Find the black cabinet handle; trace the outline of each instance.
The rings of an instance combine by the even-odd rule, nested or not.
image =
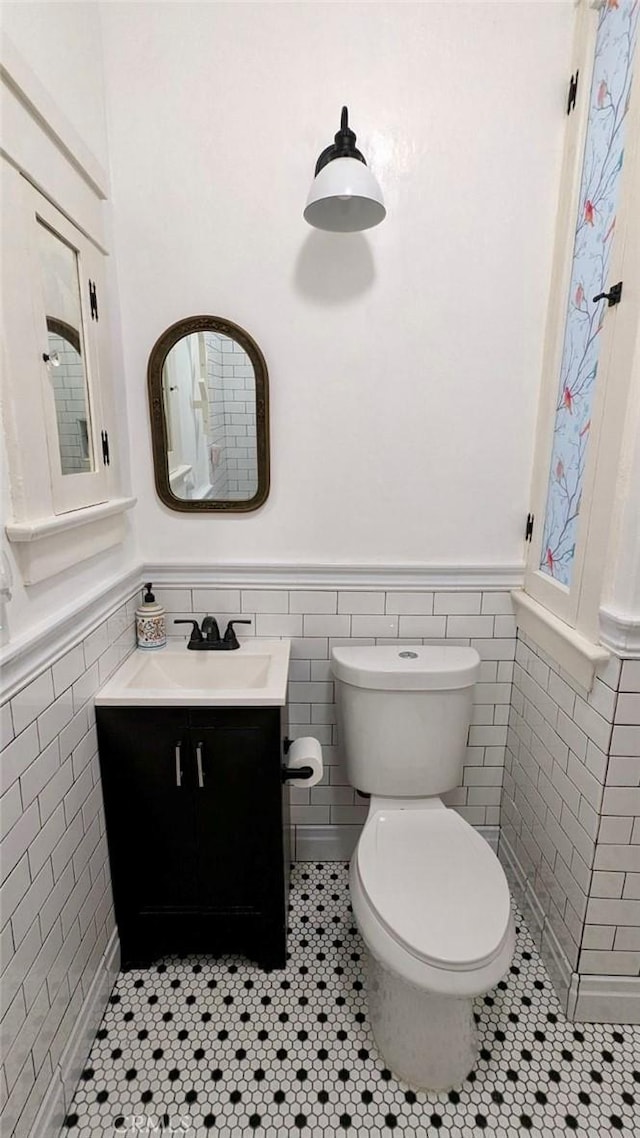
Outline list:
[[[181,740],[175,744],[175,762],[176,784],[177,788],[182,786],[181,748]]]
[[[204,788],[204,780],[202,760],[202,753],[203,743],[199,742],[196,746],[196,758],[198,777],[198,784],[199,788]]]

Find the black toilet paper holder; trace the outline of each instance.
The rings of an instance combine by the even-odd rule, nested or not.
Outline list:
[[[297,768],[290,768],[283,766],[281,772],[282,783],[294,778],[307,779],[312,777],[314,773],[312,766],[304,766]],[[285,737],[283,741],[283,751],[285,755],[289,752],[293,741],[289,737]]]
[[[308,779],[312,777],[314,773],[313,768],[309,766],[304,766],[297,768],[290,768],[282,766],[282,781],[285,782],[290,779]]]

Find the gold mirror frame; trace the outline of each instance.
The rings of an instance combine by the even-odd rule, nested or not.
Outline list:
[[[268,372],[265,359],[258,345],[246,331],[229,320],[211,315],[198,315],[173,323],[157,340],[150,354],[147,372],[155,483],[157,493],[162,502],[172,510],[183,512],[216,512],[233,513],[254,511],[264,503],[269,493],[270,479],[269,434],[269,401]],[[163,395],[163,368],[169,352],[185,336],[204,331],[217,332],[234,340],[242,347],[250,359],[254,370],[256,406],[256,438],[258,485],[256,494],[247,500],[204,499],[180,499],[172,492],[169,480],[167,429]]]

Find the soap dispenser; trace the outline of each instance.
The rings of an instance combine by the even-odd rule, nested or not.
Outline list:
[[[166,645],[166,613],[164,607],[157,602],[151,590],[153,584],[150,582],[145,585],[145,592],[142,604],[136,609],[136,632],[138,648],[148,650],[160,649]]]

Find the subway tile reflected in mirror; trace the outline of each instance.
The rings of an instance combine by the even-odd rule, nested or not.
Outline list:
[[[267,497],[269,485],[268,411],[268,377],[266,363],[259,347],[243,329],[217,317],[199,316],[175,323],[156,343],[149,360],[148,375],[156,486],[160,499],[172,509],[186,511],[247,511],[257,509]]]

